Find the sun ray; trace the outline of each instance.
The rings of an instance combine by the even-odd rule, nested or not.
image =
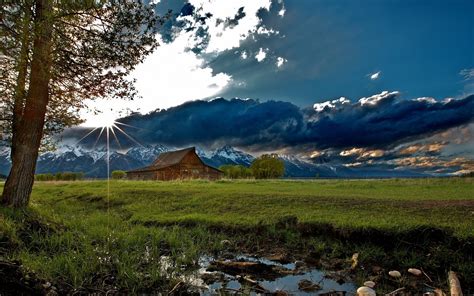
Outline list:
[[[120,142],[114,130],[114,127],[117,128],[115,124],[113,124],[110,128],[113,136],[115,139],[120,149],[122,149],[121,143]]]
[[[130,125],[120,122],[116,121],[115,124],[117,124],[133,128],[140,130],[146,130],[143,128],[141,128]]]
[[[101,130],[93,146],[93,150],[95,148],[105,128],[105,127],[104,125],[101,129]]]
[[[76,146],[84,139],[88,136],[92,134],[92,133],[98,129],[100,128],[98,127],[95,128],[89,132],[84,136],[76,142],[75,146]]]
[[[135,143],[142,147],[145,147],[137,141],[132,137],[130,136],[120,128],[121,127],[116,126],[117,130],[124,134],[124,135]]]

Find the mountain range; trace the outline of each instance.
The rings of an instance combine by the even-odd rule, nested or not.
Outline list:
[[[83,172],[88,178],[103,178],[107,176],[107,151],[105,147],[90,150],[81,146],[61,145],[58,149],[39,154],[36,173],[79,172]],[[334,164],[327,160],[318,160],[304,159],[294,155],[278,155],[285,164],[285,177],[302,178],[318,177],[325,178],[358,178],[381,177],[417,177],[426,175],[409,171],[398,171],[378,169],[356,169],[347,167],[342,164]],[[170,147],[160,144],[132,147],[126,151],[111,150],[109,154],[110,170],[130,170],[148,165],[153,162],[160,153],[176,149],[175,147]],[[250,166],[255,157],[249,154],[230,146],[224,146],[214,150],[205,150],[198,147],[196,152],[206,164],[216,167],[227,164]],[[10,155],[8,147],[0,147],[0,175],[7,175],[10,167]]]

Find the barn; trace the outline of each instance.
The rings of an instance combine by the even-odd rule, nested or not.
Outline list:
[[[188,179],[207,179],[214,180],[219,179],[223,176],[223,172],[204,163],[196,153],[195,147],[191,147],[185,149],[161,153],[155,161],[151,165],[130,171],[127,172],[127,178],[131,180],[165,180]]]

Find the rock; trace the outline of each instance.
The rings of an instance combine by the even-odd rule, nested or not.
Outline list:
[[[266,259],[273,261],[280,262],[278,263],[286,264],[291,263],[291,261],[289,257],[289,255],[284,252],[279,252],[281,253],[276,253],[266,257],[268,258]]]
[[[413,275],[418,276],[422,275],[422,271],[419,269],[414,268],[410,268],[409,267],[408,272]]]
[[[355,253],[352,255],[351,262],[351,269],[355,269],[357,267],[358,263],[358,261],[359,253]]]
[[[300,268],[304,266],[306,264],[302,261],[295,261],[294,265],[295,263],[295,268]]]
[[[357,289],[357,296],[376,296],[376,294],[374,290],[372,288],[363,286]]]
[[[401,273],[400,272],[396,270],[392,270],[391,272],[390,270],[388,274],[392,277],[396,278],[400,278],[401,277]]]
[[[42,285],[44,289],[47,289],[51,287],[51,283],[49,282],[47,282]]]
[[[226,247],[231,246],[231,244],[232,244],[230,240],[223,240],[219,243],[223,246]]]
[[[376,284],[374,283],[376,282],[371,281],[367,281],[363,283],[363,285],[370,288],[374,288]]]
[[[298,282],[298,289],[302,291],[309,292],[318,290],[322,289],[321,286],[311,281],[306,279],[303,279]]]

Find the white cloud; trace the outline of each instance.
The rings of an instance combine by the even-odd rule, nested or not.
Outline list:
[[[421,97],[416,99],[415,100],[415,101],[422,102],[432,103],[432,104],[437,102],[434,98],[430,97]]]
[[[267,54],[268,48],[266,49],[260,48],[258,53],[255,55],[255,59],[259,62],[261,62],[265,59]]]
[[[463,77],[465,81],[473,80],[474,78],[474,68],[470,68],[472,69],[465,69],[461,70],[459,74]]]
[[[383,100],[391,97],[399,95],[399,92],[397,91],[391,92],[385,91],[381,92],[383,93],[378,94],[368,97],[364,97],[359,100],[360,105],[362,106],[367,105],[374,106],[376,105]]]
[[[91,126],[96,125],[100,122],[108,122],[107,117],[116,118],[125,109],[137,112],[146,113],[157,109],[175,106],[187,101],[201,99],[216,96],[232,83],[235,84],[230,75],[225,73],[214,73],[212,68],[207,65],[205,58],[216,55],[224,51],[240,47],[240,42],[255,34],[279,34],[275,30],[263,26],[262,21],[257,15],[258,11],[262,9],[269,11],[272,0],[247,0],[239,1],[217,0],[189,0],[190,4],[194,6],[198,12],[204,14],[208,13],[213,14],[203,27],[209,35],[207,45],[203,50],[204,55],[197,54],[190,50],[205,39],[196,37],[197,26],[194,30],[178,32],[172,42],[166,43],[161,40],[160,45],[153,54],[147,57],[143,63],[137,66],[131,77],[137,80],[136,87],[142,98],[130,102],[124,101],[114,101],[111,107],[111,101],[100,100],[90,103],[90,108],[96,108],[105,112],[97,116],[89,113],[83,116],[87,121],[86,125]],[[226,27],[225,22],[217,20],[234,19],[241,6],[246,16],[238,20],[238,24]],[[259,51],[255,58],[261,63],[267,56],[268,48]],[[184,21],[194,22],[192,15],[178,18]],[[247,51],[243,51],[239,57],[246,59],[251,56]]]
[[[283,66],[283,64],[287,62],[287,59],[286,59],[282,57],[277,57],[276,66],[279,68]]]
[[[369,76],[371,80],[375,80],[379,79],[380,75],[381,75],[381,71],[378,71],[378,72],[371,74],[369,74]]]
[[[277,35],[280,32],[273,29],[269,29],[263,26],[261,26],[257,29],[256,33],[262,35],[268,35],[266,36],[275,35],[273,34]]]
[[[261,9],[269,10],[271,5],[271,0],[246,0],[240,1],[218,0],[191,0],[190,3],[198,9],[202,9],[203,13],[211,13],[212,15],[207,22],[210,38],[208,46],[205,51],[208,53],[222,52],[222,51],[234,48],[239,47],[241,41],[245,39],[257,31],[261,24],[261,19],[257,16],[257,12]],[[245,17],[239,20],[238,24],[232,27],[225,27],[225,23],[216,21],[219,20],[233,19],[240,7],[244,7]]]
[[[167,108],[181,104],[187,101],[201,99],[214,96],[223,90],[232,81],[232,77],[225,73],[213,73],[213,69],[205,65],[205,60],[188,49],[187,36],[183,34],[178,37],[171,43],[160,42],[161,44],[154,53],[147,57],[143,63],[137,66],[131,76],[137,80],[135,85],[141,97],[133,101],[115,101],[99,100],[90,103],[88,107],[100,109],[103,113],[96,115],[89,113],[82,115],[86,120],[85,126],[98,126],[107,121],[109,117],[117,118],[125,108],[135,112],[146,113],[161,108]]]
[[[341,105],[348,104],[351,102],[350,100],[344,97],[340,97],[340,98],[335,100],[318,103],[314,104],[313,107],[314,108],[316,112],[320,112],[327,108],[336,108],[337,105]]]
[[[286,9],[284,8],[282,8],[278,13],[279,16],[284,17],[285,13],[286,13]]]

